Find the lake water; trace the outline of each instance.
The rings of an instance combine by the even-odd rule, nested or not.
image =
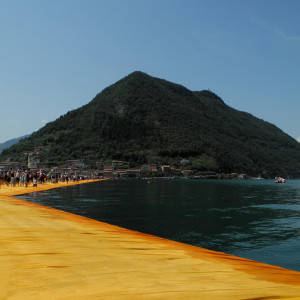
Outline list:
[[[295,270],[300,271],[300,180],[289,180],[284,184],[277,184],[269,180],[217,180],[151,179],[149,180],[129,180],[107,181],[74,186],[20,196],[18,198],[70,212],[104,222],[177,241],[231,254]]]

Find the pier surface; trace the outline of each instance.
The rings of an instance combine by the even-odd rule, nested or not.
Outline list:
[[[13,198],[14,195],[60,187],[68,185],[63,183],[53,184],[49,183],[35,188],[8,187],[1,185],[0,193],[0,299],[151,299],[228,299],[232,300],[243,299],[300,299],[300,273],[282,268],[245,259],[140,233],[57,210]]]

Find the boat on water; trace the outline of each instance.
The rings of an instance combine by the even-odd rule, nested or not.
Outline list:
[[[281,177],[276,178],[278,177],[275,178],[275,183],[285,183],[285,179]]]

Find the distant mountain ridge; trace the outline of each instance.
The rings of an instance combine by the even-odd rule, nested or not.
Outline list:
[[[30,136],[30,134],[27,134],[29,135],[25,135],[17,138],[12,139],[2,143],[0,143],[0,155],[3,150],[8,148],[15,144],[16,144],[22,139],[26,138]]]
[[[47,124],[41,129],[33,134],[27,139],[2,152],[1,160],[9,158],[16,160],[25,156],[21,153],[32,151],[37,147],[42,146],[44,150],[42,160],[47,165],[58,165],[69,159],[84,158],[92,164],[97,160],[117,159],[127,161],[132,165],[148,163],[162,163],[176,165],[183,158],[188,158],[192,163],[192,167],[200,171],[210,170],[221,173],[237,172],[252,175],[275,176],[300,176],[300,144],[275,126],[257,118],[248,113],[238,111],[226,105],[222,99],[210,91],[191,91],[181,85],[153,77],[138,71],[132,73],[114,84],[106,88],[90,102],[82,107],[67,113],[56,120]]]

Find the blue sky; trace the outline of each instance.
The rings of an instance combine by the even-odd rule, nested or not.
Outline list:
[[[0,0],[0,143],[38,130],[47,122],[55,120],[60,116],[89,102],[103,89],[136,70],[183,85],[191,90],[210,89],[223,99],[226,104],[238,110],[249,112],[257,117],[274,124],[295,139],[300,137],[300,32],[300,1],[294,0],[130,0],[53,0],[49,1],[35,0]]]

